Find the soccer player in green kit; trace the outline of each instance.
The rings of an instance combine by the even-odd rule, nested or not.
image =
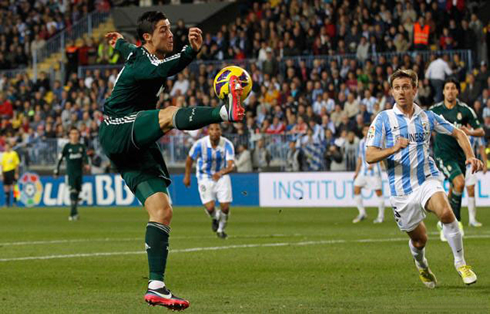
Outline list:
[[[441,134],[437,134],[434,141],[435,146],[434,151],[436,161],[439,168],[450,182],[449,201],[456,218],[459,222],[459,226],[463,234],[463,226],[461,222],[461,200],[465,185],[465,177],[466,169],[464,152],[453,137]],[[459,128],[469,136],[480,137],[484,136],[484,131],[481,127],[474,110],[464,103],[457,99],[459,92],[459,84],[454,78],[449,78],[444,83],[443,89],[444,101],[434,105],[430,108],[435,114],[441,115],[455,126]],[[438,224],[441,240],[446,242],[441,225]]]
[[[162,155],[156,142],[166,133],[174,128],[180,130],[195,130],[214,123],[241,121],[245,114],[240,102],[242,87],[237,77],[232,75],[229,79],[229,94],[225,104],[215,108],[209,107],[192,107],[182,108],[171,106],[161,110],[155,110],[158,97],[163,90],[167,77],[175,75],[192,62],[201,48],[203,42],[201,30],[194,27],[190,28],[188,36],[190,46],[186,46],[178,53],[166,58],[173,49],[173,35],[170,28],[170,23],[164,13],[157,11],[145,12],[138,20],[137,33],[143,44],[140,48],[125,41],[121,34],[112,31],[106,35],[110,45],[120,52],[126,61],[116,80],[111,96],[106,101],[104,107],[104,118],[99,131],[100,142],[105,152],[130,189],[144,206],[150,216],[146,229],[145,243],[149,266],[149,281],[145,301],[152,305],[161,305],[173,310],[183,310],[189,306],[189,302],[176,296],[167,289],[164,282],[164,274],[167,260],[170,228],[172,213],[167,187],[171,181]]]
[[[64,158],[66,158],[66,168],[67,182],[70,194],[71,209],[69,219],[71,221],[75,221],[79,219],[77,207],[79,199],[79,194],[81,191],[84,165],[87,172],[90,168],[85,146],[79,142],[80,134],[79,130],[75,127],[70,128],[69,136],[70,142],[65,145],[59,157],[56,169],[53,171],[56,178],[59,173],[60,166]]]

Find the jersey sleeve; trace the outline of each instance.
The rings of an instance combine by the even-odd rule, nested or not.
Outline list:
[[[475,112],[472,108],[468,107],[467,110],[468,110],[468,114],[469,122],[471,126],[473,129],[477,129],[481,127],[480,123],[477,116]]]
[[[438,115],[432,112],[429,112],[429,117],[431,126],[433,131],[434,131],[441,134],[451,135],[453,132],[454,128],[453,124],[452,124],[445,119],[442,115]]]
[[[202,152],[201,145],[199,141],[198,141],[194,143],[189,152],[189,158],[190,156],[193,160],[197,160],[200,156],[201,158]]]
[[[366,147],[372,146],[380,148],[384,148],[386,133],[384,126],[384,115],[382,114],[378,114],[372,123],[370,127],[368,132],[366,141],[365,143]]]
[[[135,76],[137,80],[145,80],[172,76],[180,72],[193,61],[197,54],[190,46],[184,46],[181,52],[164,59],[160,60],[154,56],[145,51],[143,53],[140,58],[136,67]]]
[[[130,43],[123,39],[118,39],[115,46],[115,49],[121,53],[124,58],[124,60],[128,59],[129,55],[134,52],[137,48],[135,45]]]
[[[231,142],[227,141],[225,144],[224,148],[225,150],[225,156],[226,162],[230,161],[234,161],[235,157],[235,154],[233,145]]]

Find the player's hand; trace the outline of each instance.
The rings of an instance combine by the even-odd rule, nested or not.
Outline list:
[[[85,171],[88,173],[90,173],[90,168],[91,170],[90,165],[85,165]]]
[[[212,177],[214,181],[218,181],[221,177],[222,176],[219,172],[214,174],[213,175]]]
[[[482,169],[483,174],[486,174],[488,170],[485,164],[483,164],[483,171]]]
[[[468,127],[464,126],[462,126],[461,125],[460,130],[462,130],[466,135],[471,136],[471,131]]]
[[[198,52],[201,48],[203,42],[202,33],[201,29],[200,29],[196,27],[193,27],[189,29],[188,37],[190,44],[194,51]]]
[[[473,157],[466,159],[465,165],[471,165],[471,172],[474,173],[480,171],[482,171],[484,167],[483,162],[476,158]]]
[[[122,39],[124,38],[120,33],[116,32],[110,32],[105,35],[105,38],[110,46],[113,48],[115,48],[116,43],[118,39],[122,38]]]
[[[406,148],[409,144],[409,140],[405,138],[401,137],[399,137],[394,147],[396,153],[402,149]]]
[[[373,169],[373,165],[371,164],[369,164],[367,168],[368,170],[372,170]]]
[[[190,176],[184,176],[183,183],[186,187],[189,187],[191,184]]]

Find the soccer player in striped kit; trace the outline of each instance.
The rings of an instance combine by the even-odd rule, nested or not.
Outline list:
[[[441,184],[440,173],[429,154],[430,138],[433,131],[441,134],[452,135],[464,152],[466,159],[465,163],[470,166],[473,172],[482,170],[483,164],[480,160],[476,159],[467,136],[463,131],[455,127],[440,116],[431,111],[425,111],[413,102],[417,92],[418,80],[417,74],[411,70],[397,70],[390,78],[391,92],[396,102],[392,109],[380,112],[373,122],[367,137],[366,161],[372,164],[386,159],[391,195],[390,200],[393,208],[395,219],[400,230],[406,232],[410,238],[409,247],[419,273],[419,277],[427,288],[435,288],[437,281],[430,269],[425,254],[425,247],[427,240],[427,231],[423,221],[426,216],[426,211],[433,212],[441,222],[443,226],[443,230],[454,257],[454,266],[465,284],[469,285],[477,282],[477,277],[465,260],[462,235],[457,221]]]
[[[232,200],[232,190],[230,178],[228,174],[234,170],[235,166],[234,157],[235,159],[234,147],[231,141],[221,136],[221,128],[219,124],[211,124],[208,129],[209,135],[195,142],[190,151],[186,161],[186,166],[184,180],[184,185],[190,187],[190,174],[193,162],[197,160],[196,173],[198,181],[198,187],[201,200],[208,214],[212,220],[212,230],[217,233],[218,237],[223,239],[227,238],[225,230]],[[215,210],[217,200],[220,204],[220,210]]]
[[[364,126],[363,131],[364,138],[359,142],[358,157],[354,179],[354,199],[359,212],[358,216],[351,222],[357,223],[368,218],[362,200],[361,189],[364,188],[375,191],[378,203],[378,217],[372,222],[376,224],[384,222],[384,212],[385,208],[384,203],[384,198],[382,192],[382,183],[380,162],[370,166],[366,161],[366,138],[369,128],[368,126]]]

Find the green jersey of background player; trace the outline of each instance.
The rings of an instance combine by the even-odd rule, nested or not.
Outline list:
[[[79,196],[80,191],[81,193],[84,164],[86,170],[89,171],[89,162],[85,146],[79,142],[80,135],[79,130],[75,127],[70,128],[69,136],[70,142],[65,145],[59,157],[56,169],[54,171],[55,178],[59,173],[59,169],[63,159],[66,159],[66,167],[67,183],[70,194],[71,209],[69,219],[71,221],[80,219],[79,218],[77,207]]]
[[[173,35],[170,28],[170,22],[162,12],[151,11],[144,13],[138,20],[137,33],[144,46],[138,47],[125,41],[121,34],[112,31],[106,35],[110,45],[120,52],[126,61],[116,80],[111,96],[106,101],[104,107],[105,118],[100,128],[99,135],[103,149],[130,189],[144,206],[149,215],[145,240],[149,266],[149,281],[145,301],[152,305],[161,305],[174,310],[181,310],[189,307],[189,302],[172,294],[164,285],[164,275],[168,251],[168,242],[172,212],[167,190],[171,181],[162,155],[156,142],[167,132],[174,128],[181,130],[193,130],[215,123],[241,121],[245,115],[240,103],[242,88],[237,76],[231,76],[229,83],[230,91],[226,104],[215,108],[207,107],[180,108],[171,106],[161,110],[155,110],[158,97],[163,90],[167,77],[172,76],[181,71],[192,61],[200,50],[203,42],[201,29],[194,27],[190,27],[188,37],[190,46],[186,46],[178,53],[166,58],[173,49]]]
[[[434,152],[437,164],[451,184],[449,194],[449,198],[451,206],[457,219],[460,223],[460,229],[463,230],[461,219],[461,203],[462,195],[465,185],[465,177],[466,169],[464,152],[453,137],[445,135],[437,134],[434,141]],[[455,79],[452,78],[445,80],[443,88],[444,101],[434,105],[429,109],[442,116],[448,121],[452,123],[463,131],[469,136],[474,136],[479,137],[484,136],[484,131],[481,127],[474,110],[457,99],[459,92],[459,84]],[[442,231],[440,232],[441,240],[445,241]]]

